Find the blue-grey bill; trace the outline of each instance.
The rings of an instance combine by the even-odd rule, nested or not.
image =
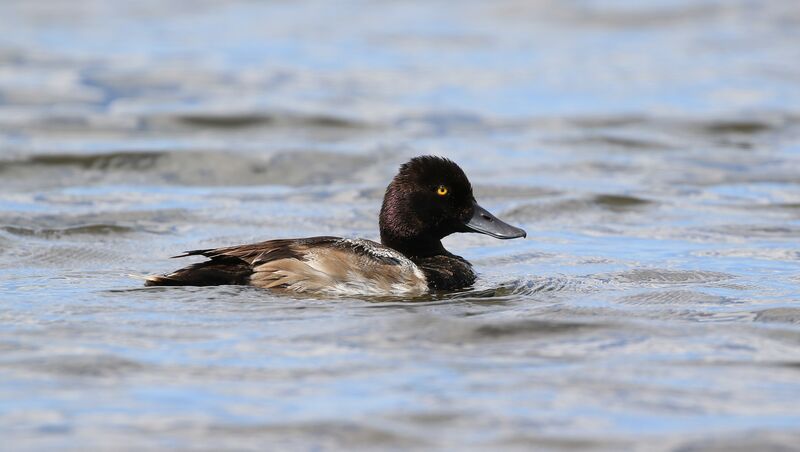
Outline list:
[[[473,216],[465,225],[467,229],[471,231],[488,235],[500,239],[511,239],[523,237],[527,235],[523,229],[510,225],[499,219],[475,202]]]

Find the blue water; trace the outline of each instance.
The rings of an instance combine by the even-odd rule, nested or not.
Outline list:
[[[15,450],[86,449],[388,449],[794,450],[800,442],[800,250],[800,11],[792,1],[740,1],[252,2],[248,1],[34,2],[0,2],[0,432],[5,446]],[[471,178],[480,204],[529,232],[526,240],[502,241],[466,233],[446,239],[445,246],[472,261],[481,276],[472,290],[423,299],[318,299],[241,287],[143,289],[142,276],[170,271],[182,263],[167,258],[184,250],[313,235],[377,238],[377,211],[386,185],[401,163],[419,154],[441,154],[457,161]]]

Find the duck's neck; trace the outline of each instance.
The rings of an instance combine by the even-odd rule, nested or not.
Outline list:
[[[401,253],[411,259],[428,257],[440,255],[448,255],[450,254],[443,246],[440,239],[424,236],[409,238],[398,238],[382,231],[381,234],[381,243]]]
[[[469,262],[461,257],[449,253],[443,246],[440,239],[421,237],[403,240],[395,238],[382,233],[381,238],[382,244],[400,252],[412,261],[424,273],[430,291],[463,289],[474,283],[476,276]]]

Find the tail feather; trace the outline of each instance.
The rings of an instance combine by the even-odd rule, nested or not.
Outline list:
[[[238,259],[229,259],[227,260],[212,260],[191,265],[166,275],[151,276],[146,279],[145,286],[201,286],[224,285],[248,285],[253,271],[250,265]]]
[[[144,285],[148,287],[153,286],[172,286],[187,285],[181,281],[176,280],[170,278],[166,276],[161,276],[153,275],[155,276],[150,276],[145,279],[145,283]]]
[[[170,257],[172,258],[181,258],[191,256],[198,256],[196,255],[208,256],[215,249],[197,249],[199,250],[195,250],[185,251],[178,255],[172,256]]]

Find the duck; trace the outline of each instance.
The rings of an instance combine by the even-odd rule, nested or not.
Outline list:
[[[275,239],[244,245],[187,251],[173,258],[200,256],[208,259],[163,275],[146,277],[145,286],[191,286],[248,285],[271,290],[327,295],[415,296],[443,291],[453,291],[469,288],[476,281],[476,274],[469,261],[444,249],[441,239],[455,233],[480,233],[499,239],[526,238],[526,232],[499,219],[476,202],[471,184],[463,170],[453,161],[443,157],[427,155],[415,157],[403,164],[386,189],[379,215],[380,244],[372,240],[323,236],[288,239]]]

